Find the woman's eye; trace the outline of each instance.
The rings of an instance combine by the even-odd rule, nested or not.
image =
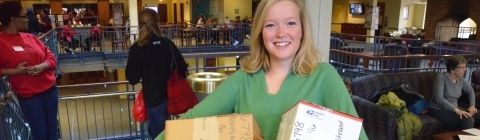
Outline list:
[[[296,22],[289,22],[286,24],[291,25],[296,25]]]
[[[274,25],[272,24],[268,24],[264,27],[274,27]]]

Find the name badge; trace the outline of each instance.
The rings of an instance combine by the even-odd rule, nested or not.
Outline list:
[[[23,47],[19,46],[13,46],[14,51],[18,51],[16,52],[20,51],[24,51]]]

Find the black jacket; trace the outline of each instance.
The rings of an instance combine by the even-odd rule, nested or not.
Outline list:
[[[39,22],[35,15],[34,15],[32,11],[28,11],[26,14],[26,15],[28,19],[28,32],[31,33],[39,33],[41,31],[41,27]]]
[[[185,77],[187,70],[186,62],[174,43],[170,40],[166,38],[156,36],[152,34],[150,38],[150,43],[141,47],[136,42],[130,47],[128,59],[125,73],[126,77],[130,84],[134,85],[138,83],[142,78],[143,95],[146,108],[153,108],[158,106],[165,102],[167,98],[167,82],[172,72],[171,62],[172,58],[171,48],[172,49],[176,59],[179,72]]]

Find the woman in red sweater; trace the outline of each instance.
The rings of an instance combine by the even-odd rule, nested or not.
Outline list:
[[[28,21],[20,3],[16,1],[5,1],[0,4],[0,23],[5,27],[3,32],[0,32],[0,77],[7,76],[11,85],[18,97],[21,108],[31,129],[33,139],[47,140],[58,139],[57,124],[56,116],[58,111],[58,90],[55,81],[54,71],[56,64],[56,59],[52,52],[40,41],[33,35],[26,33],[22,33],[19,31],[26,31],[28,27]]]

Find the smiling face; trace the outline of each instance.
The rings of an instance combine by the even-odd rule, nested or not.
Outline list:
[[[265,23],[263,24],[262,35],[264,45],[270,56],[270,61],[280,61],[293,62],[297,51],[299,49],[302,36],[302,26],[300,16],[300,12],[296,4],[290,1],[279,1],[274,4],[268,11],[266,15]]]

